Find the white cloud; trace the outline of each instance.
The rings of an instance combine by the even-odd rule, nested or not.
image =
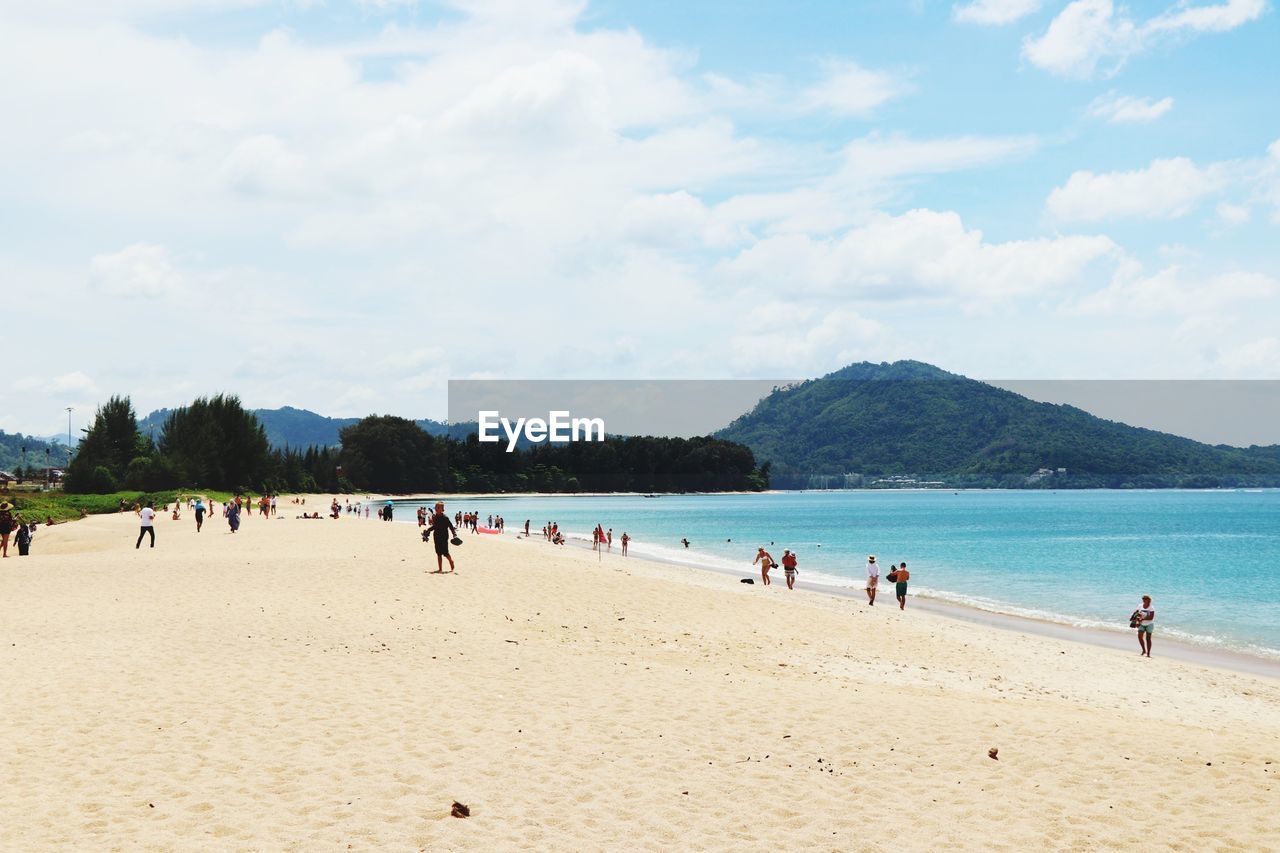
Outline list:
[[[81,371],[71,371],[52,378],[47,385],[47,389],[56,392],[70,392],[93,393],[97,391],[97,387],[94,381]]]
[[[220,180],[231,190],[251,195],[297,197],[315,194],[320,188],[313,183],[315,176],[309,176],[304,158],[291,150],[283,140],[273,134],[257,134],[240,141],[224,160],[218,173]]]
[[[153,297],[169,294],[181,289],[184,283],[183,277],[174,267],[165,248],[156,244],[136,243],[116,252],[100,254],[93,257],[90,263],[90,280],[95,287],[112,296]]]
[[[1046,202],[1046,212],[1059,221],[1089,222],[1120,218],[1166,220],[1186,216],[1201,203],[1214,195],[1230,195],[1215,208],[1218,218],[1226,225],[1239,225],[1251,220],[1251,205],[1274,205],[1273,221],[1280,223],[1280,141],[1270,145],[1265,156],[1221,161],[1198,165],[1186,158],[1156,159],[1145,169],[1100,173],[1081,171],[1074,172],[1064,185],[1051,191]]]
[[[1066,184],[1051,191],[1046,203],[1047,212],[1059,221],[1092,222],[1115,218],[1173,219],[1186,215],[1204,199],[1221,191],[1226,183],[1225,169],[1218,164],[1202,169],[1186,158],[1157,159],[1144,169],[1096,174],[1087,170],[1072,173]]]
[[[770,193],[740,193],[714,206],[713,220],[727,228],[762,227],[767,234],[798,233],[827,234],[863,221],[882,203],[905,199],[905,186],[926,176],[988,166],[1030,154],[1039,146],[1037,137],[961,137],[921,139],[899,134],[873,133],[851,141],[833,160],[831,171],[803,186]]]
[[[1221,316],[1227,309],[1246,304],[1275,303],[1280,294],[1280,279],[1247,270],[1204,275],[1189,271],[1178,265],[1172,265],[1148,276],[1136,261],[1128,260],[1119,267],[1108,286],[1070,304],[1068,310],[1075,314],[1145,317],[1164,314],[1203,318]]]
[[[1033,136],[1009,137],[983,137],[967,136],[947,138],[917,139],[898,134],[884,135],[877,133],[852,141],[844,150],[845,164],[840,174],[855,184],[894,178],[951,172],[992,164],[1023,156],[1035,150],[1039,141]]]
[[[808,376],[827,372],[855,361],[890,359],[906,355],[903,346],[895,343],[889,331],[882,323],[849,309],[800,305],[792,301],[771,300],[757,305],[747,314],[730,340],[730,351],[734,362],[749,375],[770,376]],[[785,342],[779,346],[772,345],[776,341]]]
[[[1027,37],[1023,45],[1023,56],[1034,65],[1060,76],[1087,78],[1094,76],[1102,65],[1102,74],[1113,74],[1131,57],[1170,37],[1227,31],[1257,19],[1266,9],[1266,0],[1229,0],[1225,3],[1197,6],[1180,3],[1167,11],[1144,22],[1136,22],[1122,9],[1118,13],[1112,0],[1073,0],[1051,22],[1042,37]]]
[[[1002,25],[1014,22],[1038,10],[1041,4],[1039,0],[970,0],[970,2],[953,6],[952,14],[955,21],[985,25]]]
[[[1141,40],[1137,27],[1129,19],[1115,19],[1112,0],[1073,0],[1050,24],[1044,34],[1038,38],[1027,37],[1023,45],[1023,56],[1038,67],[1063,76],[1089,77],[1093,75],[1099,63],[1105,59],[1117,58],[1117,66],[1125,57],[1139,49]]]
[[[866,300],[948,299],[965,304],[970,300],[997,299],[1049,290],[1076,282],[1090,265],[1118,257],[1119,249],[1110,239],[1100,236],[1070,236],[998,243],[985,242],[981,230],[965,228],[958,214],[919,209],[896,216],[877,214],[866,224],[835,238],[820,241],[800,234],[765,238],[720,266],[719,277],[727,282],[772,289],[784,289]]]
[[[1219,218],[1225,224],[1234,226],[1248,223],[1251,218],[1251,212],[1248,206],[1228,203],[1224,202],[1217,205],[1216,211]]]
[[[824,77],[801,94],[801,104],[808,110],[834,113],[838,115],[859,117],[868,115],[879,106],[912,90],[910,85],[887,72],[871,70],[846,60],[828,60],[824,65]]]
[[[1219,360],[1223,367],[1239,375],[1250,376],[1280,376],[1280,339],[1271,335],[1242,343],[1227,346],[1220,354]]]
[[[1201,32],[1225,32],[1257,19],[1267,10],[1266,0],[1227,0],[1227,2],[1202,6],[1192,6],[1184,2],[1148,22],[1145,29],[1151,33],[1186,30]]]
[[[1159,100],[1132,96],[1119,95],[1113,92],[1095,99],[1088,108],[1088,115],[1115,124],[1127,124],[1152,122],[1164,115],[1174,106],[1174,98],[1166,97]]]

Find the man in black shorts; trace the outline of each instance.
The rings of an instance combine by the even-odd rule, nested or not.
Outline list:
[[[436,502],[434,509],[434,513],[425,532],[432,534],[434,544],[437,557],[438,568],[436,573],[443,573],[443,560],[447,559],[450,564],[450,572],[454,571],[454,562],[449,552],[450,537],[456,536],[456,529],[453,524],[444,513],[444,502]]]

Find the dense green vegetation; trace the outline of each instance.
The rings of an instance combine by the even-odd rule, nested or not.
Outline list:
[[[258,486],[264,473],[270,471],[272,459],[264,429],[253,414],[245,410],[237,397],[218,395],[211,398],[202,398],[170,412],[162,429],[157,458],[150,461],[152,469],[160,471],[173,483],[206,483],[229,488],[243,484]]]
[[[123,488],[151,491],[175,488],[267,492],[306,491],[349,492],[358,490],[392,493],[469,491],[482,492],[531,491],[703,491],[756,490],[768,487],[768,468],[758,469],[751,451],[741,445],[718,438],[610,438],[603,442],[536,445],[507,453],[502,445],[429,434],[418,422],[392,416],[370,416],[341,429],[339,446],[270,449],[262,424],[233,396],[215,396],[168,412],[157,441],[141,432],[128,398],[114,397],[100,408],[67,475],[68,492],[107,494]]]
[[[464,441],[448,441],[448,469],[456,491],[622,492],[748,491],[769,488],[769,467],[757,467],[753,452],[739,443],[710,437],[680,438],[654,437],[607,438],[604,442],[578,442],[563,444],[537,444],[508,454],[500,444],[481,443],[473,436]]]
[[[777,389],[717,435],[749,446],[759,458],[773,461],[773,483],[780,488],[807,487],[816,481],[838,485],[869,485],[890,476],[939,481],[949,485],[1054,488],[1280,485],[1280,448],[1239,448],[1206,445],[1189,439],[1101,419],[1071,406],[1043,403],[918,362],[904,361],[891,364],[855,364],[819,379]],[[1050,469],[1052,474],[1035,476],[1039,469]]]

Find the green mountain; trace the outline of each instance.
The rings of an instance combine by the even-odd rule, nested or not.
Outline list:
[[[1042,403],[917,361],[853,364],[821,378],[778,388],[716,435],[749,446],[759,461],[772,461],[771,482],[779,488],[842,485],[911,485],[905,481],[933,481],[948,485],[1027,487],[1123,487],[1280,485],[1280,446],[1243,448],[1208,445],[1189,439],[1103,419],[1071,406]]]
[[[305,448],[312,446],[338,446],[340,429],[359,423],[360,418],[335,418],[324,416],[308,410],[287,406],[277,409],[255,409],[251,411],[263,426],[271,447]],[[140,433],[158,440],[171,410],[159,409],[139,420],[138,427]],[[444,423],[428,419],[422,419],[415,422],[426,432],[433,435],[444,435],[449,429]]]
[[[18,469],[25,465],[30,468],[37,468],[43,471],[47,459],[50,467],[61,468],[66,465],[68,457],[65,440],[61,442],[47,440],[18,433],[10,434],[0,430],[0,471],[16,474]],[[46,458],[46,450],[50,451]]]

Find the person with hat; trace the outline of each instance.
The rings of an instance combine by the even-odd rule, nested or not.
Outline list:
[[[867,581],[866,590],[869,606],[874,606],[880,573],[879,565],[877,564],[875,555],[869,555],[867,559]]]
[[[15,523],[13,511],[14,509],[13,505],[7,501],[0,501],[0,553],[4,558],[8,556],[7,550],[9,542],[10,535],[14,529]]]
[[[788,549],[784,549],[784,554],[781,560],[784,571],[786,583],[789,590],[793,590],[797,571],[797,556]]]
[[[443,573],[442,563],[445,558],[450,562],[450,572],[454,572],[455,568],[454,561],[449,551],[450,540],[458,535],[453,524],[445,514],[443,502],[436,502],[430,523],[424,531],[424,539],[427,533],[432,534],[437,558],[438,567],[436,573]]]

